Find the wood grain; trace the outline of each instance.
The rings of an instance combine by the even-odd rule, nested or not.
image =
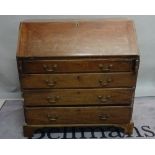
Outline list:
[[[119,124],[124,123],[130,122],[132,112],[131,107],[125,106],[127,107],[112,107],[114,106],[106,107],[102,107],[98,106],[100,107],[57,107],[49,108],[51,107],[45,108],[46,107],[40,108],[25,108],[26,123],[27,123],[30,125],[49,124],[83,124],[88,124],[111,123],[118,123],[119,121]]]
[[[84,74],[81,73],[77,74],[47,74],[23,74],[21,78],[22,87],[25,89],[36,88],[95,88],[118,87],[133,87],[135,86],[136,78],[135,74],[131,73],[86,73]]]
[[[40,90],[34,90],[24,91],[23,95],[24,99],[25,106],[61,106],[72,105],[76,106],[81,105],[130,105],[132,102],[133,97],[134,93],[134,89],[129,89],[123,88],[125,89],[113,88],[109,88],[107,89],[60,89]]]
[[[17,53],[18,57],[52,57],[59,56],[57,57],[84,56],[92,56],[115,55],[138,55],[138,48],[137,48],[135,32],[133,22],[130,20],[100,20],[96,21],[76,21],[58,22],[22,22],[20,27],[21,31],[20,32],[19,47]]]
[[[30,137],[31,137],[35,129],[43,127],[64,127],[112,125],[122,127],[127,134],[131,134],[133,129],[133,124],[131,121],[135,90],[139,65],[139,51],[137,45],[136,35],[134,25],[131,20],[102,19],[98,20],[54,21],[23,21],[20,25],[17,52],[17,58],[19,77],[24,100],[24,111],[26,123],[24,127],[24,135]]]
[[[35,60],[23,61],[22,67],[23,69],[23,73],[68,73],[81,72],[85,73],[90,72],[124,72],[122,71],[127,72],[133,71],[134,67],[134,60],[132,59],[124,59],[117,58],[113,59],[78,59],[72,60],[74,59],[68,60]]]

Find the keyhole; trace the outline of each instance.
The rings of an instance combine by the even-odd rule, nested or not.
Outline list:
[[[80,80],[80,76],[78,74],[77,79],[78,80]]]
[[[79,23],[77,21],[76,26],[77,27],[79,27]]]

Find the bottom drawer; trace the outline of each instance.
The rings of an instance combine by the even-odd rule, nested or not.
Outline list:
[[[107,107],[109,106],[105,107],[96,106],[94,107],[47,107],[29,108],[25,108],[25,112],[26,122],[27,123],[30,125],[50,124],[76,124],[119,124],[126,123],[130,122],[132,114],[132,108],[127,106],[127,107],[120,106],[116,107],[115,106]]]

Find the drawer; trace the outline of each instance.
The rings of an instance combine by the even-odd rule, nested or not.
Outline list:
[[[125,72],[123,71],[129,72],[133,70],[134,64],[132,59],[90,59],[83,59],[79,60],[39,60],[27,61],[23,61],[23,73],[63,73],[80,72]]]
[[[133,73],[83,73],[79,74],[81,73],[77,74],[22,74],[21,78],[21,82],[22,86],[24,89],[33,88],[96,88],[101,87],[99,88],[106,87],[134,87],[136,82],[136,75]]]
[[[96,107],[60,107],[44,108],[46,107],[40,108],[42,107],[36,108],[25,108],[26,123],[27,123],[30,125],[52,124],[99,124],[103,124],[101,123],[108,124],[113,124],[118,123],[122,124],[125,123],[129,123],[131,119],[132,110],[131,107],[122,107],[124,106],[116,107],[112,106],[110,107],[106,106],[108,107],[95,106]]]
[[[133,97],[134,93],[134,89],[109,88],[105,89],[100,88],[102,89],[62,89],[38,90],[34,90],[24,91],[23,95],[24,97],[24,102],[26,106],[49,106],[68,105],[130,105],[132,102]]]

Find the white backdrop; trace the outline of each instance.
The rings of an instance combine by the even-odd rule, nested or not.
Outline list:
[[[105,15],[107,16],[0,16],[0,98],[20,98],[20,89],[19,85],[17,69],[16,60],[16,49],[17,43],[18,29],[20,21],[27,19],[78,19],[85,18],[83,19],[104,18],[128,18],[134,20],[136,27],[138,41],[141,57],[140,67],[137,86],[136,92],[136,96],[155,96],[155,16],[109,16]]]

